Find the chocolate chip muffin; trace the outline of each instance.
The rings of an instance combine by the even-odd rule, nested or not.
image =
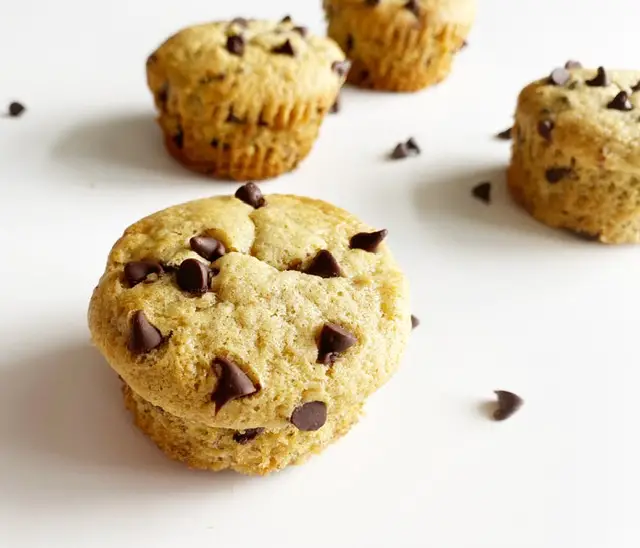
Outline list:
[[[106,270],[89,304],[89,323],[94,343],[124,381],[125,400],[137,423],[168,455],[195,467],[216,470],[230,468],[249,474],[265,474],[302,461],[348,431],[357,421],[367,397],[385,383],[397,369],[412,326],[407,283],[384,242],[386,230],[374,230],[345,211],[327,203],[303,197],[278,195],[264,197],[254,183],[241,187],[234,197],[216,197],[176,206],[143,219],[129,228],[111,251]]]
[[[216,178],[241,180],[267,179],[292,170],[309,154],[325,115],[335,103],[349,68],[342,51],[332,40],[311,35],[305,27],[295,25],[288,17],[279,23],[244,19],[199,25],[182,30],[170,38],[149,57],[147,63],[148,84],[154,96],[167,148],[176,159],[189,168]]]
[[[362,87],[380,90],[412,92],[440,82],[449,74],[454,58],[463,46],[475,18],[476,5],[475,0],[324,0],[324,6],[329,25],[328,34],[337,41],[353,63],[348,79],[350,83]]]
[[[515,118],[511,164],[508,171],[508,184],[513,197],[537,219],[550,226],[570,230],[584,238],[612,244],[640,242],[640,155],[637,144],[640,139],[640,71],[577,68],[576,63],[572,62],[565,68],[555,69],[549,76],[534,82],[523,89],[519,97]]]

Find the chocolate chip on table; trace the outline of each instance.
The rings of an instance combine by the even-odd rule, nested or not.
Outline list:
[[[202,257],[211,262],[213,262],[225,255],[226,249],[223,243],[213,237],[203,236],[195,236],[190,239],[190,245],[191,249]]]
[[[588,86],[595,87],[605,87],[611,84],[610,79],[607,73],[603,67],[598,67],[596,76],[592,79],[585,82]]]
[[[630,102],[628,94],[624,91],[620,91],[614,98],[612,101],[607,104],[607,108],[610,109],[622,111],[629,111],[634,109],[633,104]]]
[[[259,187],[254,182],[249,182],[242,186],[236,191],[235,196],[238,199],[251,206],[255,209],[258,209],[266,205],[266,201]]]
[[[391,152],[390,157],[392,160],[404,159],[410,156],[419,155],[421,151],[415,140],[411,138],[406,141],[407,142],[397,144],[393,151]]]
[[[475,186],[472,190],[472,195],[479,200],[486,204],[490,204],[491,202],[492,182],[482,182]]]
[[[333,323],[326,323],[323,327],[318,342],[318,355],[317,362],[326,365],[331,365],[335,362],[339,355],[356,344],[357,340],[355,336],[350,333],[343,328]]]
[[[501,140],[510,140],[512,137],[512,127],[510,127],[496,134],[496,138],[500,139]]]
[[[553,121],[546,119],[547,120],[542,120],[538,122],[537,128],[538,134],[546,140],[551,142],[552,138],[552,131],[555,125]]]
[[[239,56],[243,56],[245,49],[245,42],[242,36],[238,35],[232,35],[227,38],[226,48],[228,52],[234,55]]]
[[[328,113],[335,114],[340,112],[341,105],[340,102],[340,98],[338,97],[330,108]]]
[[[343,61],[339,61],[333,62],[331,67],[333,71],[341,77],[341,78],[346,77],[351,67],[351,62],[347,60]]]
[[[162,265],[156,261],[131,261],[124,266],[124,275],[128,285],[132,288],[141,283],[147,280],[148,277],[154,274],[159,277],[163,274],[164,270]]]
[[[421,150],[416,140],[412,137],[407,140],[406,145],[407,149],[412,152],[418,155],[421,154]]]
[[[134,313],[132,317],[131,329],[129,341],[129,348],[133,353],[140,354],[148,353],[158,347],[163,343],[164,339],[159,329],[150,323],[143,311],[139,310]]]
[[[370,233],[359,233],[352,237],[350,241],[350,249],[361,249],[368,252],[376,252],[379,246],[388,234],[388,230],[384,229]]]
[[[552,184],[556,184],[566,177],[572,173],[572,169],[567,167],[556,167],[547,169],[545,173],[545,177],[548,182]]]
[[[563,68],[555,68],[551,73],[548,79],[548,83],[552,85],[563,86],[570,80],[571,75],[567,69]]]
[[[565,69],[578,69],[582,68],[582,64],[580,62],[573,60],[568,60],[565,64]]]
[[[251,380],[236,363],[231,360],[223,358],[217,358],[213,363],[213,368],[218,376],[218,383],[212,395],[212,400],[216,406],[217,413],[224,405],[233,400],[252,395],[258,392],[259,388],[255,386]]]
[[[327,415],[327,410],[325,402],[315,401],[306,403],[296,408],[292,414],[291,419],[291,423],[301,431],[317,431],[326,423]]]
[[[320,250],[304,272],[309,275],[317,276],[323,278],[332,278],[341,276],[341,270],[339,264],[331,253],[327,250]]]
[[[413,329],[417,328],[420,324],[420,320],[414,315],[412,313],[411,317],[411,321],[412,329]]]
[[[279,46],[273,47],[271,51],[276,54],[286,55],[291,56],[295,56],[295,52],[291,43],[290,40],[286,40],[284,43]]]
[[[201,295],[207,292],[209,288],[210,271],[208,267],[201,262],[195,259],[188,259],[183,261],[178,270],[176,276],[176,280],[178,285],[182,290],[195,295]]]
[[[244,445],[252,441],[266,430],[263,428],[254,428],[250,429],[247,429],[243,431],[238,431],[234,433],[233,438],[234,441],[239,444]]]
[[[493,414],[494,420],[499,421],[505,420],[511,417],[514,413],[518,411],[524,402],[520,396],[508,391],[499,390],[494,392],[498,399],[498,407]]]
[[[308,30],[306,27],[302,26],[297,26],[292,29],[293,31],[298,33],[302,38],[306,38],[308,34]]]
[[[405,3],[404,8],[408,10],[414,14],[417,18],[420,14],[420,6],[418,0],[409,0]]]
[[[25,106],[19,102],[14,101],[10,103],[8,109],[8,113],[10,117],[18,117],[22,115],[26,110]]]

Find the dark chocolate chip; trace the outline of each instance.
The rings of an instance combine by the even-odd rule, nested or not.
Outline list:
[[[413,329],[417,328],[420,324],[420,320],[414,315],[411,315],[411,321],[412,329]]]
[[[157,62],[158,59],[156,54],[151,54],[147,59],[146,63],[147,65],[151,65]]]
[[[347,60],[343,61],[339,61],[333,62],[331,68],[338,76],[342,78],[346,77],[351,67],[351,62]]]
[[[333,114],[340,112],[340,106],[341,108],[340,102],[340,98],[338,97],[333,104],[329,110],[330,113]]]
[[[511,392],[499,390],[494,392],[496,393],[498,400],[498,407],[493,414],[494,420],[499,421],[506,420],[519,410],[523,403],[524,403],[521,397]]]
[[[482,182],[475,186],[472,190],[472,195],[479,200],[486,204],[490,204],[491,202],[492,182]]]
[[[315,401],[306,403],[295,409],[290,419],[292,424],[302,431],[317,431],[326,423],[327,415],[327,410],[325,402]]]
[[[573,60],[568,60],[565,64],[565,69],[569,70],[572,69],[578,69],[582,68],[582,64],[580,62]]]
[[[183,148],[184,140],[184,136],[182,128],[178,127],[178,131],[173,137],[173,141],[175,145],[178,149],[182,149]]]
[[[408,150],[418,155],[421,154],[421,150],[416,140],[412,137],[407,140],[406,145]]]
[[[390,158],[394,160],[403,159],[407,158],[411,155],[406,143],[398,143],[394,149],[391,153]]]
[[[259,187],[254,182],[249,182],[239,188],[235,194],[235,197],[256,209],[260,208],[266,205],[266,201]]]
[[[229,111],[229,113],[226,119],[226,123],[242,124],[246,123],[246,121],[236,116],[233,111],[233,107],[231,107]]]
[[[140,354],[147,353],[158,347],[162,344],[164,339],[159,329],[150,323],[143,311],[139,310],[134,313],[132,317],[131,329],[129,341],[129,348],[133,353]]]
[[[286,55],[291,56],[295,56],[295,52],[291,43],[290,40],[286,40],[282,45],[271,48],[272,53]]]
[[[540,136],[544,138],[545,140],[550,141],[552,140],[552,132],[555,125],[553,121],[548,119],[539,121],[537,126],[537,130]]]
[[[249,23],[248,19],[241,17],[236,17],[230,22],[231,26],[235,24],[244,28],[246,28],[247,27]]]
[[[595,87],[605,87],[610,85],[610,79],[604,68],[605,67],[598,67],[596,76],[592,79],[585,82],[588,86]]]
[[[167,82],[165,82],[159,89],[157,95],[158,100],[162,105],[163,108],[165,108],[169,98],[169,86]]]
[[[292,17],[290,15],[286,15],[281,21],[281,23],[291,23],[292,21]]]
[[[372,7],[374,7],[380,4],[380,0],[364,0],[365,5]]]
[[[318,343],[318,354],[317,363],[321,363],[325,365],[332,365],[336,360],[339,354],[343,353],[357,343],[357,339],[350,333],[341,327],[331,323],[327,323],[323,326]]]
[[[306,38],[308,34],[308,30],[306,27],[302,26],[297,26],[292,29],[293,31],[298,33],[301,37]]]
[[[503,140],[510,140],[512,137],[512,128],[510,127],[496,134],[496,138]]]
[[[370,252],[376,252],[379,246],[388,234],[388,230],[384,229],[370,233],[359,233],[352,237],[350,241],[350,249],[361,249]]]
[[[210,273],[208,267],[201,262],[195,259],[188,259],[183,261],[178,270],[176,276],[176,280],[178,285],[182,290],[195,295],[201,295],[207,292],[209,288]]]
[[[566,177],[572,173],[572,169],[567,167],[556,167],[554,168],[550,168],[546,170],[545,175],[547,181],[552,184],[556,184]]]
[[[146,281],[147,277],[153,274],[157,275],[158,277],[163,274],[164,269],[160,263],[156,261],[133,261],[126,264],[124,270],[124,275],[128,285],[132,288],[141,283]]]
[[[16,117],[20,116],[26,111],[26,107],[22,104],[19,102],[15,102],[15,101],[10,103],[8,109],[8,113],[10,117]]]
[[[416,17],[419,17],[420,13],[420,5],[418,0],[408,0],[403,7],[413,13]]]
[[[631,90],[632,92],[636,92],[640,91],[640,81],[638,81],[635,85],[631,86]]]
[[[345,53],[348,53],[352,51],[354,47],[354,39],[353,35],[349,34],[348,33],[346,40],[345,49]]]
[[[304,272],[309,275],[318,276],[322,278],[332,278],[341,276],[341,270],[339,264],[331,253],[327,250],[320,250]]]
[[[203,236],[195,236],[190,239],[190,245],[191,249],[202,257],[211,262],[213,262],[225,255],[226,249],[223,243],[213,237]]]
[[[239,444],[244,445],[254,440],[258,436],[264,432],[265,428],[254,428],[235,432],[233,436],[233,440]]]
[[[228,52],[234,55],[239,56],[243,56],[245,49],[245,42],[242,36],[238,35],[232,35],[227,38],[226,48]]]
[[[216,413],[227,403],[233,400],[252,395],[258,392],[259,387],[255,386],[251,380],[236,363],[228,359],[222,358],[217,358],[213,364],[214,370],[218,376],[218,383],[212,395],[212,401],[216,404]]]
[[[563,86],[568,82],[571,76],[569,72],[564,68],[555,68],[551,73],[548,79],[548,83],[552,85]]]
[[[628,94],[624,91],[620,91],[614,98],[611,102],[607,104],[607,108],[616,110],[625,111],[629,111],[634,109],[633,104],[630,102]]]

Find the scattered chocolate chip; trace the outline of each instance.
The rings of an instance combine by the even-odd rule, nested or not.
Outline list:
[[[411,138],[406,141],[407,142],[397,144],[389,156],[392,160],[404,159],[411,156],[419,155],[421,151],[415,140]]]
[[[347,60],[343,61],[339,61],[333,62],[331,68],[338,76],[342,78],[346,77],[351,67],[351,62]]]
[[[254,428],[241,431],[235,432],[233,436],[233,440],[239,444],[244,445],[254,440],[258,436],[266,430],[263,428]]]
[[[271,49],[272,53],[286,55],[291,56],[295,56],[295,52],[291,43],[290,40],[286,40],[284,43]]]
[[[414,315],[411,315],[411,321],[412,329],[413,329],[417,328],[420,324],[420,320]]]
[[[499,390],[494,392],[496,393],[498,400],[498,407],[493,414],[494,421],[502,421],[510,418],[513,414],[519,410],[523,403],[522,398],[512,392]]]
[[[370,252],[376,252],[379,246],[388,234],[388,230],[384,229],[382,230],[370,233],[359,233],[352,237],[350,241],[350,249],[361,249]]]
[[[143,311],[139,310],[134,313],[132,317],[131,329],[129,343],[129,348],[133,353],[140,354],[147,353],[160,346],[164,339],[159,329],[150,323]]]
[[[335,114],[340,112],[341,105],[340,102],[340,98],[338,97],[333,104],[329,110],[329,111],[331,114]]]
[[[585,82],[588,86],[595,87],[605,87],[610,85],[610,79],[604,68],[605,67],[598,67],[596,76],[592,79]]]
[[[226,249],[223,243],[213,237],[203,236],[195,236],[190,239],[190,245],[191,249],[202,257],[211,262],[213,262],[225,255]]]
[[[286,15],[281,21],[281,23],[291,23],[292,21],[292,17],[290,15]]]
[[[572,69],[578,69],[582,68],[582,64],[580,62],[573,60],[568,60],[565,64],[565,69],[569,70]]]
[[[11,102],[9,105],[8,109],[8,113],[10,117],[19,117],[25,112],[26,108],[24,105],[18,102]]]
[[[636,92],[640,91],[640,81],[637,81],[639,82],[632,86],[631,85],[631,90],[632,92]]]
[[[352,51],[354,47],[354,39],[353,35],[349,34],[348,33],[346,40],[345,49],[345,53],[348,53]]]
[[[634,109],[633,104],[630,102],[628,94],[624,91],[620,91],[614,98],[611,102],[607,104],[607,108],[622,111],[629,111]]]
[[[408,0],[403,7],[413,13],[416,17],[419,17],[420,13],[420,5],[418,1],[419,0]]]
[[[178,270],[176,276],[176,280],[178,285],[182,290],[195,295],[201,295],[207,292],[209,288],[209,277],[210,275],[208,267],[201,262],[195,259],[188,259],[183,261]]]
[[[146,280],[148,276],[154,274],[158,276],[162,275],[164,270],[161,264],[156,261],[133,261],[126,264],[124,270],[124,275],[128,285],[132,288]]]
[[[571,76],[569,72],[564,68],[555,68],[551,73],[548,79],[548,83],[552,85],[563,86],[568,82]]]
[[[374,7],[380,4],[380,0],[365,0],[364,2],[366,6]]]
[[[226,48],[228,52],[234,55],[239,56],[243,56],[245,49],[245,42],[242,36],[238,35],[232,35],[227,38]]]
[[[242,27],[245,28],[247,27],[249,23],[248,19],[241,17],[236,17],[229,23],[232,25],[237,25]]]
[[[406,145],[408,150],[415,153],[417,155],[421,154],[421,150],[416,140],[412,137],[407,140]]]
[[[236,198],[257,209],[266,205],[266,201],[262,194],[262,193],[258,186],[254,182],[249,182],[239,188],[235,194]]]
[[[552,184],[556,184],[566,177],[572,173],[572,169],[567,167],[557,167],[555,168],[550,168],[546,170],[545,175],[547,181]]]
[[[472,195],[479,200],[486,204],[490,204],[491,202],[492,182],[482,182],[475,186],[472,190]]]
[[[510,140],[512,137],[512,128],[510,127],[496,134],[496,138],[503,140]]]
[[[216,413],[227,403],[233,400],[252,395],[258,392],[259,387],[255,386],[251,380],[236,363],[228,359],[222,358],[217,358],[213,364],[214,370],[218,376],[218,383],[212,395],[212,401],[216,404]]]
[[[182,149],[183,148],[184,140],[184,136],[182,128],[178,127],[178,131],[173,137],[173,141],[175,145],[178,149]]]
[[[318,354],[317,362],[326,365],[332,365],[336,360],[339,355],[357,343],[357,339],[350,333],[341,327],[331,323],[326,323],[323,327],[319,337],[318,346],[319,353]]]
[[[331,253],[327,250],[320,250],[304,272],[309,275],[318,276],[322,278],[332,278],[341,276],[341,270],[339,264]]]
[[[306,38],[308,34],[308,30],[306,27],[302,26],[297,26],[292,29],[293,31],[298,33],[302,38]]]
[[[551,120],[545,119],[547,120],[542,120],[538,122],[537,129],[539,135],[548,141],[552,141],[552,132],[555,126],[554,122]]]
[[[241,119],[235,115],[233,111],[233,107],[231,107],[229,111],[229,113],[226,120],[227,123],[242,124],[246,123],[245,120]]]
[[[302,431],[317,431],[326,423],[327,415],[327,410],[325,402],[315,401],[306,403],[295,409],[290,419],[293,425]]]

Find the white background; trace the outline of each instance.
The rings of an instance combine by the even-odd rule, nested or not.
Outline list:
[[[128,224],[159,208],[208,195],[233,192],[235,185],[206,180],[183,170],[164,154],[144,76],[145,57],[170,33],[190,23],[238,15],[279,18],[286,13],[322,33],[320,0],[153,1],[5,0],[0,10],[0,105],[19,98],[30,110],[20,119],[0,118],[0,547],[18,547],[198,547],[203,546],[505,548],[637,548],[640,536],[638,472],[640,248],[592,245],[538,225],[509,202],[503,186],[510,145],[491,136],[509,125],[518,90],[572,57],[590,66],[637,68],[639,2],[632,0],[481,1],[476,25],[451,77],[442,86],[414,95],[389,95],[346,90],[341,114],[328,118],[314,152],[296,173],[265,184],[265,192],[293,192],[323,198],[353,211],[374,226],[390,229],[390,242],[412,282],[414,312],[421,318],[400,373],[371,400],[366,417],[350,435],[305,466],[263,478],[195,472],[169,461],[133,427],[122,406],[117,379],[90,344],[85,315],[90,294],[102,271],[110,247]],[[496,388],[516,391],[527,400],[520,413],[500,425],[487,420],[483,406]],[[399,141],[413,135],[424,149],[421,157],[388,163],[383,156]],[[488,207],[470,197],[471,186],[487,178],[495,183],[495,203]]]

